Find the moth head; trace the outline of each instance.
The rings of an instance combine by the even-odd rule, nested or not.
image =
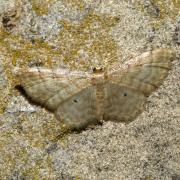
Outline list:
[[[93,73],[101,73],[105,70],[104,69],[102,66],[98,66],[93,68]]]

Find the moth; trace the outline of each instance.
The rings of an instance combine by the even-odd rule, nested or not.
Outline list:
[[[176,56],[172,50],[159,48],[152,51],[146,52],[135,58],[133,58],[121,65],[116,66],[116,68],[109,69],[103,68],[94,68],[93,72],[74,71],[70,71],[62,69],[32,68],[27,69],[25,70],[19,69],[16,74],[19,80],[20,84],[23,88],[26,94],[31,100],[54,113],[56,118],[60,120],[68,129],[81,129],[87,127],[88,125],[103,121],[109,121],[107,120],[122,122],[129,122],[135,119],[136,116],[143,111],[147,97],[157,88],[161,85],[171,67],[172,61]]]

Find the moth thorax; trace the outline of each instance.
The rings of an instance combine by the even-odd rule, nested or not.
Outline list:
[[[91,80],[93,85],[100,85],[104,84],[105,80],[104,75],[104,73],[97,73],[99,74],[94,74]]]

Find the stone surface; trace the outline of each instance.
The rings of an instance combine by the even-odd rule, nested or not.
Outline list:
[[[147,1],[118,1],[114,0],[100,1],[85,0],[43,1],[35,0],[31,1],[25,0],[8,1],[0,0],[0,17],[1,21],[0,26],[0,100],[1,104],[0,111],[0,179],[171,179],[180,179],[179,125],[180,113],[180,65],[179,60],[180,56],[179,37],[179,10],[180,4],[176,1]],[[128,124],[109,122],[105,122],[101,125],[90,128],[84,131],[61,135],[60,122],[55,119],[52,114],[45,110],[29,104],[16,89],[17,80],[14,76],[14,69],[19,68],[25,68],[35,66],[40,66],[49,68],[58,67],[86,71],[95,66],[99,66],[104,62],[110,65],[116,62],[126,62],[131,58],[158,47],[171,48],[176,51],[177,57],[167,78],[161,87],[149,97],[145,111],[134,121]]]

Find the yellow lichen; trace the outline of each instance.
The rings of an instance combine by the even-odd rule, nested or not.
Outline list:
[[[113,38],[110,34],[111,28],[117,24],[120,18],[104,15],[97,15],[92,12],[84,18],[80,24],[74,24],[65,20],[61,20],[59,24],[63,25],[63,30],[59,34],[59,51],[62,55],[63,61],[69,64],[70,68],[79,69],[81,68],[86,70],[95,65],[100,64],[103,66],[108,63],[111,64],[111,62],[117,61],[117,44]]]
[[[85,6],[85,2],[82,0],[64,0],[63,3],[64,3],[68,6],[73,7],[71,8],[76,8],[81,11],[84,10]]]
[[[175,17],[179,14],[179,10],[178,6],[180,5],[180,1],[179,3],[177,0],[172,1],[168,1],[170,2],[168,3],[164,1],[154,0],[152,2],[152,4],[155,6],[159,8],[160,14],[159,19],[164,19],[168,17],[173,18],[171,19],[175,19]]]
[[[40,16],[44,15],[48,13],[49,9],[50,8],[52,4],[53,4],[58,0],[32,0],[32,8],[36,13],[36,14]]]

